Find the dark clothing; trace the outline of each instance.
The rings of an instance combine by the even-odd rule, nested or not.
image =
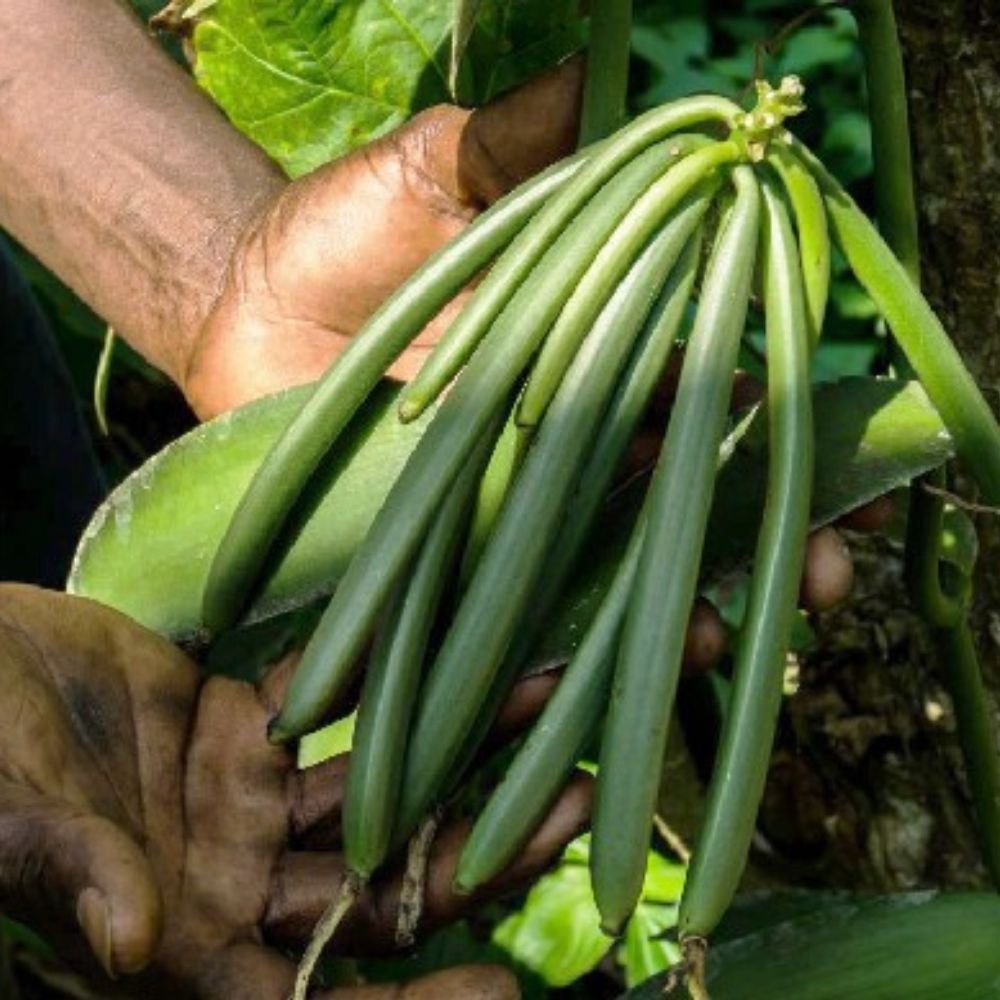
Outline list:
[[[0,239],[0,579],[63,588],[79,535],[105,494],[102,477],[64,361],[44,315],[8,251]]]

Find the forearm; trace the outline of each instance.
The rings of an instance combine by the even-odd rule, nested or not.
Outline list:
[[[163,54],[133,14],[117,0],[1,0],[0,5],[0,224],[39,257],[149,360],[182,384],[190,345],[221,290],[226,265],[241,234],[285,184],[276,166],[227,122],[180,69]]]

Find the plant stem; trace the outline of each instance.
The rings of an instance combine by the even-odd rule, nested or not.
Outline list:
[[[942,467],[915,481],[911,485],[905,556],[905,572],[907,585],[911,600],[925,622],[933,627],[945,629],[956,627],[965,614],[963,603],[945,592],[940,577],[940,545],[944,507],[944,502],[940,495],[929,492],[924,484],[940,487],[944,485],[944,471]]]
[[[365,884],[355,873],[348,871],[345,876],[334,898],[321,918],[304,953],[297,972],[291,1000],[306,1000],[312,976],[325,948],[329,943],[346,914],[357,901],[364,890]]]
[[[904,63],[892,0],[858,0],[854,8],[864,58],[872,132],[877,216],[883,236],[916,284],[920,284],[919,230]],[[939,627],[952,627],[962,612],[943,590],[940,583],[939,556],[943,502],[925,492],[919,480],[912,484],[906,552],[906,575],[912,601],[927,623]],[[932,473],[934,483],[943,484],[943,473]]]
[[[966,618],[963,614],[955,627],[935,630],[935,637],[946,671],[948,686],[953,699],[956,727],[966,764],[970,789],[981,831],[986,866],[994,882],[1000,886],[1000,839],[991,833],[1000,829],[1000,765],[991,720],[992,712],[983,682],[974,639]]]
[[[860,43],[864,58],[872,134],[877,218],[884,237],[914,279],[919,283],[920,267],[918,214],[913,173],[913,159],[904,65],[892,0],[857,0],[853,6],[860,33]]]
[[[582,147],[606,137],[618,128],[625,121],[629,66],[632,0],[593,0],[590,21],[587,70],[578,145]]]

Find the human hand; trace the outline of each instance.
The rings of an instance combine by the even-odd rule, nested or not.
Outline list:
[[[0,909],[39,928],[61,953],[98,976],[97,961],[126,995],[211,1000],[285,1000],[296,969],[280,948],[302,946],[345,873],[339,848],[339,817],[346,757],[300,773],[288,752],[267,743],[266,726],[280,700],[291,662],[275,667],[258,687],[226,678],[201,679],[195,665],[170,643],[119,614],[83,599],[17,585],[0,586]],[[502,969],[465,967],[399,986],[356,987],[325,994],[336,1000],[507,1000],[519,995],[513,978]],[[555,860],[586,819],[590,784],[581,778],[571,785],[520,859],[487,892],[491,896],[528,882]],[[356,956],[392,950],[400,876],[390,873],[358,904],[334,941],[335,950]],[[452,874],[468,826],[455,824],[442,830],[432,848],[423,929],[449,922],[483,901],[451,893]],[[529,681],[507,712],[507,726],[517,725],[539,697]],[[101,995],[112,995],[113,986],[104,977]]]
[[[205,419],[277,390],[318,379],[381,303],[435,251],[459,234],[483,208],[575,147],[583,64],[575,58],[475,112],[444,104],[427,110],[390,134],[288,185],[243,236],[229,266],[223,292],[193,343],[183,389],[199,415]],[[463,300],[460,296],[419,336],[390,372],[403,380],[414,375]]]

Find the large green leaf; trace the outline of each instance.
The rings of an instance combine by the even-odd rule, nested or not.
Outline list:
[[[67,588],[121,610],[146,626],[177,639],[193,639],[200,630],[200,603],[212,556],[243,492],[266,452],[300,406],[308,389],[296,389],[262,400],[203,425],[166,448],[120,486],[97,513],[83,536]],[[343,440],[322,465],[291,521],[283,556],[272,569],[248,620],[254,621],[292,610],[330,592],[367,530],[377,510],[426,425],[427,418],[405,426],[398,421],[393,404],[397,391],[387,384],[375,393],[349,428]]]
[[[204,12],[194,36],[197,78],[239,129],[263,147],[292,176],[299,176],[387,132],[423,108],[449,99],[448,71],[454,9],[452,0],[219,0]],[[557,61],[579,43],[578,0],[558,0],[541,6],[532,0],[483,0],[478,27],[470,38],[465,70],[474,84],[462,91],[478,102]]]
[[[713,1000],[842,1000],[998,1000],[1000,996],[1000,899],[994,894],[956,894],[916,893],[882,898],[849,898],[819,895],[808,905],[794,901],[799,913],[775,922],[762,912],[763,927],[709,951],[707,985]],[[621,1000],[662,1000],[664,996],[688,997],[684,989],[664,994],[666,976],[658,976],[625,995]]]
[[[300,175],[400,124],[417,108],[447,99],[447,48],[450,26],[450,5],[444,0],[219,0],[195,31],[196,71],[199,81],[225,110],[234,124],[258,143],[293,176]]]
[[[300,388],[263,400],[202,426],[168,447],[120,486],[98,512],[80,544],[67,589],[119,609],[150,628],[177,639],[191,639],[199,634],[201,598],[212,556],[251,476],[308,391]],[[322,466],[292,518],[281,553],[267,575],[247,620],[261,620],[307,604],[331,592],[431,416],[410,425],[400,425],[392,405],[398,390],[386,384],[376,392]],[[952,455],[952,442],[922,389],[914,383],[852,379],[815,390],[818,456],[813,521],[826,522],[946,461]],[[707,583],[746,560],[752,551],[765,485],[766,437],[758,414],[723,469],[712,514],[703,574]],[[579,573],[538,654],[538,666],[571,652],[600,600],[623,546],[635,508],[635,496],[626,495],[609,504]]]

